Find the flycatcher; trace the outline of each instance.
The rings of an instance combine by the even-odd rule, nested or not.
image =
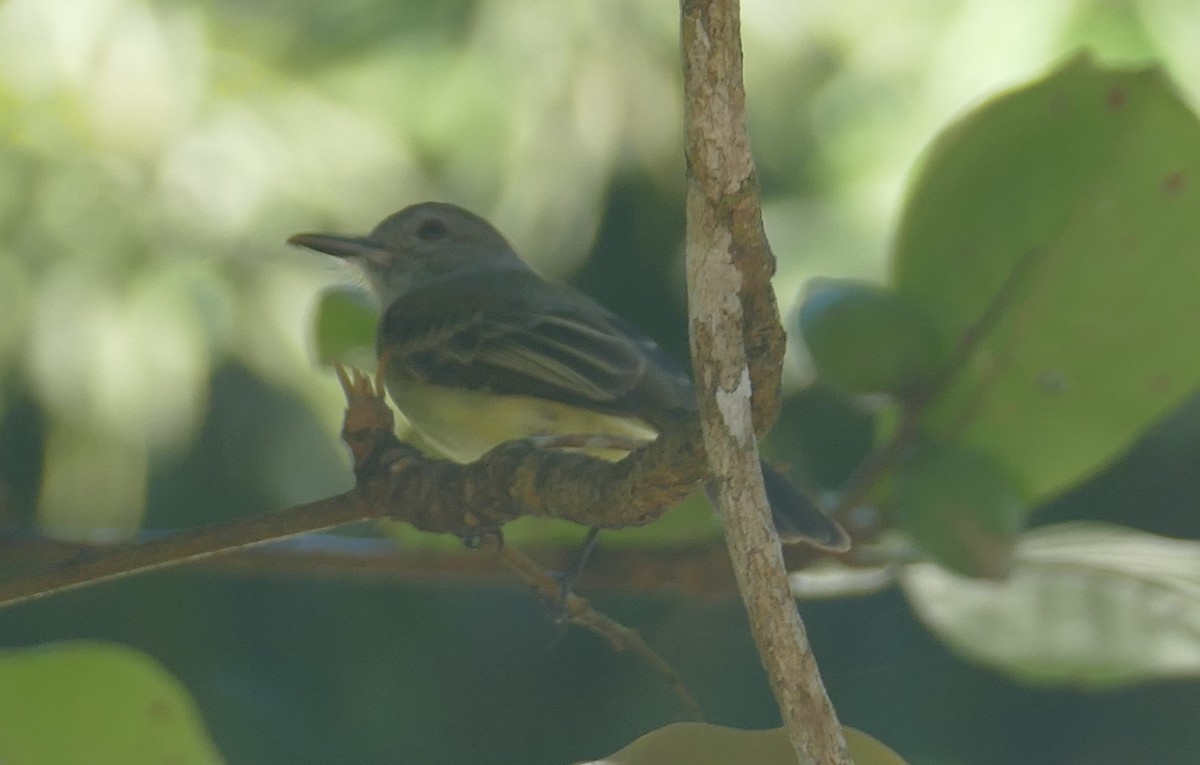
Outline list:
[[[576,289],[544,280],[525,263],[492,225],[469,211],[450,204],[429,202],[409,207],[385,219],[365,238],[323,233],[294,234],[287,242],[346,259],[362,270],[382,305],[375,346],[389,395],[413,428],[447,457],[466,463],[506,441],[541,435],[595,435],[652,440],[660,430],[697,411],[691,379],[651,339]],[[785,542],[803,542],[839,552],[850,545],[845,531],[772,467],[762,465],[775,524]]]

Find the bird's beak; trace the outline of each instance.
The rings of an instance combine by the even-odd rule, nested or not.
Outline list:
[[[288,244],[306,248],[345,259],[353,259],[364,258],[372,252],[382,249],[381,245],[368,237],[349,237],[324,233],[302,233],[293,235],[286,240]]]

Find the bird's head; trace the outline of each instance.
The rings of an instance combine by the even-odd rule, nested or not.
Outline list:
[[[303,233],[290,236],[288,243],[339,257],[359,267],[385,306],[416,287],[470,273],[529,269],[501,234],[487,221],[471,212],[455,205],[438,202],[425,202],[408,207],[384,219],[369,235],[357,237],[326,233]]]

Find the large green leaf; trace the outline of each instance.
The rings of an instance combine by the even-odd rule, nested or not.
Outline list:
[[[119,645],[85,642],[71,642],[0,653],[0,762],[16,765],[68,765],[88,763],[215,765],[224,761],[208,737],[193,701],[181,684],[151,658]]]
[[[1200,543],[1166,538],[1117,526],[1095,523],[1069,523],[1029,531],[1017,546],[1013,574],[1002,583],[960,578],[931,563],[909,566],[901,573],[902,586],[918,617],[935,633],[962,654],[1025,680],[1044,683],[1112,684],[1151,679],[1200,675]]]
[[[1102,467],[1200,383],[1200,349],[1193,334],[1200,314],[1200,125],[1159,69],[1112,70],[1081,55],[1040,81],[990,101],[947,130],[933,144],[916,179],[900,225],[893,267],[895,289],[925,309],[947,347],[951,347],[990,310],[993,314],[960,373],[929,410],[923,424],[933,434],[960,439],[1000,460],[1031,500],[1051,495]]]

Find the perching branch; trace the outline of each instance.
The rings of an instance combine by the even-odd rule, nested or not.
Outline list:
[[[523,492],[541,508],[546,501],[576,502],[587,511],[604,511],[604,504],[628,491],[635,493],[629,500],[642,499],[642,493],[674,492],[680,489],[659,485],[658,492],[635,484],[645,474],[635,467],[616,472],[619,479],[633,475],[635,485],[622,487],[619,480],[612,487],[614,494],[596,495],[590,486],[573,485],[559,469],[576,469],[578,475],[610,464],[598,459],[566,460],[562,465],[539,458],[556,453],[537,450],[537,439],[501,447],[493,452],[504,471],[499,477],[487,471],[488,458],[466,466],[427,460],[395,438],[393,416],[386,403],[382,383],[356,374],[352,377],[339,367],[338,375],[349,402],[343,434],[354,456],[359,489],[363,496],[378,501],[387,512],[428,530],[446,530],[464,536],[481,535],[484,541],[514,573],[548,603],[560,598],[560,582],[514,547],[502,543],[490,524],[499,529],[508,505]],[[695,720],[704,719],[698,705],[672,668],[633,630],[593,609],[587,600],[568,591],[563,604],[565,622],[591,630],[605,638],[616,651],[634,651],[668,682],[691,716]],[[668,505],[627,516],[635,523],[654,519]],[[610,512],[597,518],[599,522],[612,523]],[[494,496],[507,486],[512,497]],[[511,471],[502,457],[516,460]],[[487,502],[499,504],[499,515]],[[437,528],[449,520],[449,528]]]
[[[430,458],[394,438],[391,413],[382,397],[360,378],[358,388],[346,388],[350,399],[343,437],[355,455],[357,490],[308,504],[179,533],[164,538],[88,551],[48,570],[0,581],[0,608],[72,589],[180,564],[266,542],[379,517],[405,521],[423,530],[475,537],[522,515],[555,517],[605,529],[647,524],[691,493],[706,477],[697,423],[684,424],[618,464],[569,452],[540,448],[536,441],[511,442],[466,465]],[[355,382],[343,377],[344,386]]]
[[[784,723],[801,763],[851,765],[841,728],[825,690],[788,584],[779,542],[770,519],[756,441],[777,406],[783,334],[769,280],[775,265],[762,227],[758,184],[745,126],[738,5],[737,0],[683,0],[682,21],[685,97],[685,148],[688,168],[687,259],[691,347],[696,372],[703,436],[731,557],[759,653],[780,707]]]
[[[592,527],[613,529],[648,524],[690,494],[707,477],[695,422],[666,433],[650,444],[615,463],[577,453],[542,448],[539,438],[504,443],[475,462],[465,465],[428,457],[396,438],[381,384],[359,377],[351,380],[338,370],[350,404],[343,436],[354,454],[359,497],[378,514],[405,521],[422,530],[471,537],[495,530],[521,515],[561,518]]]
[[[161,539],[89,549],[46,571],[14,577],[0,582],[0,607],[5,607],[78,588],[192,562],[266,542],[344,525],[369,517],[369,512],[353,491],[276,512],[176,533]]]
[[[565,507],[567,512],[558,515],[592,525],[630,525],[651,521],[691,489],[678,476],[696,474],[693,484],[702,479],[703,461],[696,457],[681,471],[666,464],[672,454],[647,448],[644,464],[636,458],[624,461],[625,467],[608,473],[605,461],[545,450],[525,441],[503,446],[476,462],[466,466],[426,458],[394,437],[394,418],[383,397],[382,387],[363,375],[337,371],[348,401],[342,436],[354,455],[357,490],[280,512],[90,554],[85,553],[44,573],[19,577],[0,584],[0,605],[11,605],[66,590],[199,559],[261,543],[370,518],[390,516],[432,531],[444,531],[487,540],[503,562],[547,601],[557,599],[559,582],[514,548],[499,543],[498,527],[522,512],[522,495],[536,514],[549,515],[552,508]],[[564,603],[566,621],[602,635],[617,651],[634,651],[668,682],[693,719],[702,719],[702,713],[676,673],[635,631],[593,609],[587,600],[569,592]],[[611,477],[607,492],[580,483],[595,475]],[[657,507],[644,503],[647,496],[667,503]]]
[[[401,585],[448,583],[479,587],[512,587],[500,562],[465,546],[457,549],[431,549],[401,545],[388,538],[364,537],[314,532],[299,537],[240,548],[188,563],[210,572],[253,577],[282,577],[296,579],[385,582]],[[593,555],[577,583],[584,590],[725,599],[738,593],[724,542],[712,539],[650,549],[639,546],[606,548],[602,555]],[[0,557],[13,571],[39,564],[45,568],[111,548],[107,545],[63,541],[39,537],[0,535]],[[521,550],[551,571],[567,570],[578,558],[578,544],[565,541],[522,544]],[[803,546],[792,546],[784,551],[789,570],[796,570],[811,562],[811,552]]]

